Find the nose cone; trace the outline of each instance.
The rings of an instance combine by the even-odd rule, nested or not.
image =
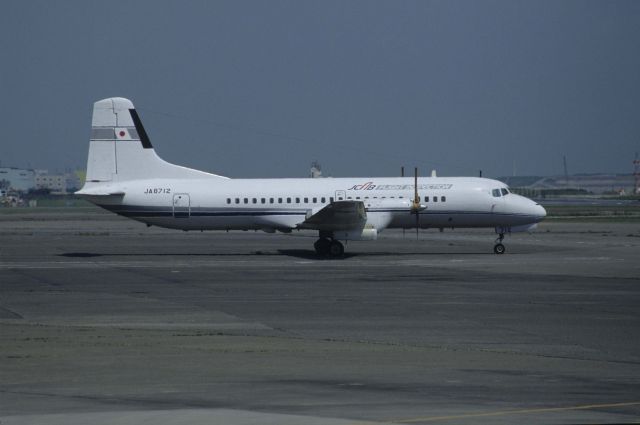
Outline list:
[[[532,214],[535,218],[537,223],[541,221],[546,217],[547,213],[544,207],[537,203],[534,203],[533,208],[532,206],[533,214]]]
[[[512,194],[506,197],[508,207],[510,211],[517,216],[517,219],[520,224],[531,224],[541,222],[546,216],[546,210],[539,204],[532,200],[522,196],[514,194]]]

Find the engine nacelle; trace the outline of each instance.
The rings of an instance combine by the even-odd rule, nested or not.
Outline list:
[[[364,240],[362,241],[376,240],[378,233],[377,229],[373,228],[364,228],[362,229],[358,229],[346,231],[334,231],[333,234],[334,238],[340,240]]]

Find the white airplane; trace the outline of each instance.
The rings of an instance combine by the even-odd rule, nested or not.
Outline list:
[[[151,225],[186,230],[262,230],[269,233],[279,231],[287,233],[297,229],[317,230],[320,238],[313,244],[318,255],[340,257],[344,252],[343,240],[376,240],[379,232],[387,228],[476,228],[494,228],[498,236],[494,248],[494,253],[501,254],[506,251],[502,242],[505,233],[532,230],[546,215],[545,209],[534,201],[510,192],[503,182],[484,178],[460,177],[417,177],[417,168],[415,177],[359,178],[233,179],[168,163],[156,154],[132,102],[124,98],[108,98],[94,103],[91,136],[85,185],[76,194],[107,210]]]

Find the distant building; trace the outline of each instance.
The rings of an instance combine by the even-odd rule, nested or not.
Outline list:
[[[0,181],[5,181],[9,183],[7,189],[17,191],[26,192],[36,187],[35,179],[36,175],[34,170],[9,167],[0,167]]]
[[[69,188],[76,188],[80,185],[77,173],[53,174],[49,174],[48,170],[42,169],[24,169],[13,167],[0,167],[0,189],[7,192],[14,191],[26,193],[31,190],[38,189],[46,189],[53,193],[67,193]]]
[[[46,189],[53,193],[67,193],[67,175],[59,174],[61,175],[48,174],[48,170],[36,170],[35,181],[35,189]]]
[[[546,177],[535,176],[501,177],[497,179],[506,183],[511,187],[531,190],[541,192],[546,190],[551,191],[582,191],[597,195],[614,193],[618,194],[633,193],[633,176],[629,174],[575,174],[573,175],[559,175]]]

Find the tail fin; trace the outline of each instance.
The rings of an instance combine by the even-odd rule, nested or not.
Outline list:
[[[114,182],[141,179],[162,178],[202,178],[221,177],[216,175],[171,164],[161,159],[155,152],[138,114],[130,100],[116,97],[100,100],[94,104],[91,136],[87,166],[86,183]]]

